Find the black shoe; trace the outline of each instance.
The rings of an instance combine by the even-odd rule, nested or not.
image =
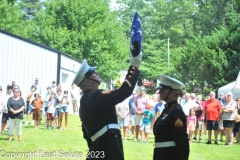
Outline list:
[[[193,140],[197,140],[196,136],[195,138],[194,136]]]
[[[207,141],[206,144],[211,144],[211,141]]]
[[[213,143],[218,145],[218,142],[216,141]]]

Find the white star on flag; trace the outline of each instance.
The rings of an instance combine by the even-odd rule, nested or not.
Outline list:
[[[135,34],[134,30],[132,30],[131,33],[131,37]]]
[[[137,21],[139,21],[140,23],[141,24],[141,21],[139,17],[138,16]]]
[[[140,35],[142,35],[142,31],[140,29],[136,32],[140,33]]]

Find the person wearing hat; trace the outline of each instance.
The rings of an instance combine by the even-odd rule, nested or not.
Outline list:
[[[89,149],[89,153],[86,159],[96,159],[98,154],[98,158],[112,160],[124,160],[123,146],[119,126],[117,123],[117,117],[116,112],[115,105],[121,102],[132,94],[138,79],[140,72],[138,69],[140,67],[142,55],[141,48],[141,42],[134,36],[140,36],[141,27],[138,26],[141,24],[137,12],[132,22],[135,23],[132,28],[130,66],[127,73],[125,79],[120,88],[112,91],[105,91],[98,89],[101,82],[101,79],[98,73],[95,71],[97,67],[93,67],[89,66],[86,60],[84,59],[78,72],[77,73],[73,83],[80,87],[83,92],[83,95],[80,101],[80,108],[79,112],[82,123],[83,136],[87,141]]]
[[[4,98],[3,105],[4,106],[3,109],[3,114],[1,120],[1,134],[4,134],[4,130],[8,127],[8,122],[9,118],[8,113],[7,103],[9,98],[13,96],[13,92],[12,85],[10,84],[8,85],[7,86],[7,92]]]
[[[173,78],[164,75],[160,75],[160,86],[156,88],[160,89],[160,98],[166,102],[165,108],[154,124],[153,130],[155,138],[155,145],[153,159],[156,160],[187,160],[189,156],[189,142],[187,133],[186,118],[181,106],[178,102],[179,95],[181,97],[183,83]]]

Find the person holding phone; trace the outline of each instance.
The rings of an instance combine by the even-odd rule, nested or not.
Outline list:
[[[65,90],[61,100],[58,102],[61,104],[60,113],[60,130],[62,127],[62,121],[65,114],[65,129],[67,129],[68,125],[68,106],[70,101],[68,96],[68,92],[69,91]]]

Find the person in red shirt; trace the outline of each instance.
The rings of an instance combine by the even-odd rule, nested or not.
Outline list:
[[[217,140],[218,134],[218,126],[220,115],[221,106],[220,102],[216,99],[215,98],[215,92],[211,91],[213,92],[210,92],[210,99],[206,101],[204,111],[206,114],[206,119],[208,134],[208,140],[206,144],[211,144],[211,140],[212,130],[214,130],[214,136],[215,140],[214,144],[218,144]]]

